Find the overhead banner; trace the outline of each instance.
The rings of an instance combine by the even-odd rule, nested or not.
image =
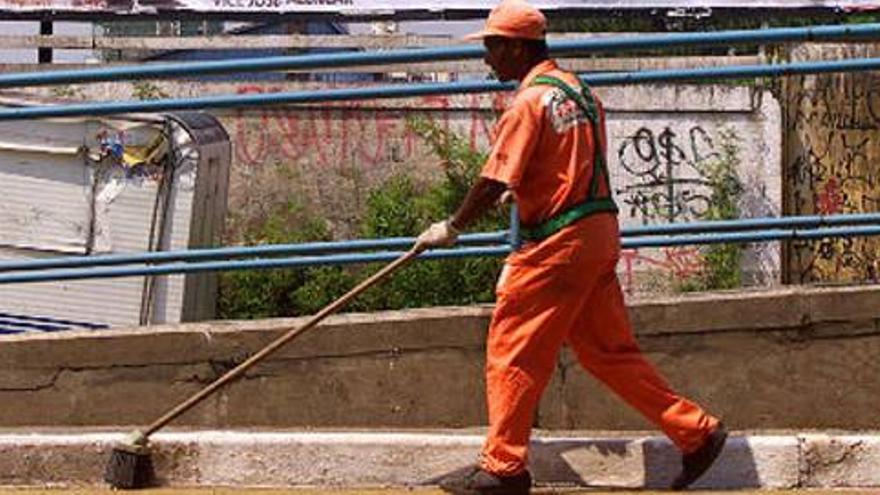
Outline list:
[[[76,12],[80,13],[95,12],[129,14],[146,14],[163,11],[183,11],[213,13],[349,13],[387,11],[393,12],[418,11],[488,10],[497,4],[499,0],[0,0],[0,11],[13,12]],[[701,8],[787,8],[821,8],[847,10],[864,10],[878,7],[878,0],[530,0],[533,5],[543,10],[575,9],[602,10]]]

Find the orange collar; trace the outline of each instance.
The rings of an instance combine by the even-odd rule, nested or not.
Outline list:
[[[551,59],[547,59],[535,65],[523,79],[520,84],[518,91],[520,91],[529,86],[535,78],[550,71],[558,69],[557,63]]]

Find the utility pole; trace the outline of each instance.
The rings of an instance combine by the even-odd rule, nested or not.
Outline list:
[[[53,60],[53,51],[51,47],[38,47],[38,64],[51,64]],[[53,35],[53,21],[40,21],[40,35]]]

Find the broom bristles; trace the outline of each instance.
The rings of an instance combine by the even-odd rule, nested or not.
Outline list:
[[[104,478],[113,488],[122,489],[135,489],[148,487],[152,485],[154,477],[153,465],[149,449],[140,445],[121,445],[113,449],[105,471]]]

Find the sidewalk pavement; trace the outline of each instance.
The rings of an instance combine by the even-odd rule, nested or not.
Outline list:
[[[214,487],[429,488],[444,476],[473,464],[484,437],[473,431],[236,431],[162,431],[150,437],[158,485],[178,487]],[[880,432],[733,432],[718,461],[693,488],[708,489],[876,488],[880,486]],[[582,487],[602,489],[665,489],[679,469],[680,456],[668,440],[654,432],[543,432],[536,432],[529,464],[538,486],[563,488]],[[113,432],[86,430],[79,432],[17,429],[0,431],[0,486],[102,487],[103,470],[113,446],[124,439],[128,430]]]

